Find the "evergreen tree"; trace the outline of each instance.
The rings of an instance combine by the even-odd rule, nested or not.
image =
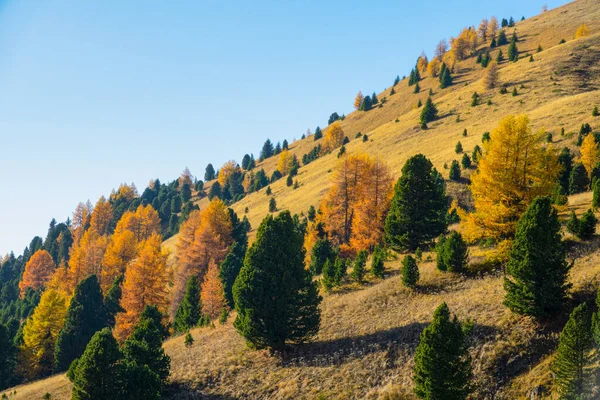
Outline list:
[[[399,75],[397,75],[397,76],[394,80],[393,86],[395,86],[399,83],[400,79]]]
[[[459,164],[457,160],[453,160],[450,167],[449,172],[449,179],[453,181],[459,181],[461,177],[461,172]]]
[[[340,119],[340,117],[337,112],[335,112],[331,114],[328,120],[328,125],[330,125],[334,123],[335,122]]]
[[[508,44],[508,40],[504,31],[505,30],[501,30],[498,35],[497,45],[500,46],[502,46]]]
[[[390,209],[385,221],[385,241],[395,249],[414,249],[436,237],[446,229],[446,221],[447,205],[444,185],[438,181],[439,174],[428,159],[422,153],[408,159],[402,170],[402,175],[394,187],[394,195],[391,202]]]
[[[468,154],[464,153],[462,158],[461,163],[463,169],[467,169],[471,167],[471,159]]]
[[[369,111],[372,107],[372,100],[370,96],[365,96],[364,101],[363,99],[362,108],[360,108],[364,111]]]
[[[462,272],[467,265],[469,256],[468,247],[461,234],[453,230],[448,236],[438,242],[437,248],[437,261],[438,269],[451,272]]]
[[[414,379],[415,385],[415,393],[419,398],[428,399],[437,399],[462,400],[467,398],[471,391],[470,381],[472,376],[471,363],[464,331],[456,316],[451,320],[450,311],[446,303],[443,303],[435,310],[431,324],[424,329],[420,337],[420,341],[415,353]]]
[[[217,181],[212,184],[212,185],[209,191],[208,196],[209,200],[211,200],[214,198],[221,198],[222,196],[221,186],[219,182]]]
[[[242,169],[247,170],[249,169],[249,167],[251,160],[249,155],[247,154],[245,154],[242,160],[241,165]]]
[[[432,97],[428,97],[420,115],[420,121],[419,121],[422,126],[436,119],[438,111],[431,98]]]
[[[402,282],[404,286],[411,288],[415,288],[420,276],[419,271],[416,260],[412,256],[408,255],[403,259],[401,272],[402,276]]]
[[[504,17],[501,21],[501,27],[504,28],[508,26],[509,25],[507,20]]]
[[[9,331],[4,325],[0,324],[0,390],[2,390],[9,386],[11,382],[16,361],[15,357],[16,353],[16,349]]]
[[[415,85],[415,87],[413,93],[415,93],[416,94],[420,92],[420,87],[418,81]]]
[[[589,351],[592,343],[591,316],[586,303],[583,303],[574,309],[561,333],[557,352],[552,367],[555,378],[554,384],[561,399],[580,399],[587,398],[589,371],[585,369],[590,363]]]
[[[166,384],[169,375],[170,365],[170,358],[163,352],[162,343],[168,335],[168,330],[162,323],[163,316],[155,306],[146,306],[131,334],[124,343],[122,349],[125,362],[129,364],[134,364],[138,366],[146,366],[156,375],[162,385]]]
[[[266,347],[282,351],[288,343],[303,342],[318,333],[320,322],[319,297],[316,286],[309,271],[304,268],[303,234],[297,228],[289,212],[284,210],[277,216],[267,215],[258,229],[256,239],[247,252],[242,269],[234,285],[233,292],[237,314],[234,326],[252,347],[259,348]]]
[[[273,213],[277,211],[277,205],[276,201],[274,197],[271,197],[269,201],[269,212]]]
[[[366,250],[360,250],[354,262],[354,266],[351,277],[358,283],[362,283],[367,270],[365,269],[367,260],[368,254]]]
[[[173,326],[176,333],[183,333],[196,326],[200,319],[200,289],[198,277],[194,275],[188,279],[186,286],[185,295],[178,308],[174,319]]]
[[[293,185],[293,177],[292,175],[288,175],[286,179],[286,186],[289,187]]]
[[[372,105],[374,105],[378,104],[378,99],[375,92],[374,91],[371,97]]]
[[[490,47],[493,48],[497,47],[497,45],[496,38],[494,37],[491,42]]]
[[[346,262],[343,258],[339,257],[335,259],[334,268],[334,283],[337,287],[338,286],[342,283],[343,278],[346,276],[347,272],[347,264]]]
[[[482,151],[479,145],[475,145],[474,149],[473,150],[471,158],[473,162],[477,163],[479,160],[482,154]]]
[[[328,259],[326,259],[324,264],[322,268],[322,274],[321,283],[326,291],[329,291],[335,284],[335,264]]]
[[[595,342],[597,346],[600,346],[600,290],[599,290],[596,296],[596,300],[595,302],[597,310],[592,316],[592,335]]]
[[[588,240],[592,238],[596,231],[596,225],[598,221],[594,214],[593,209],[588,209],[582,216],[579,222],[579,230],[577,235],[584,240]]]
[[[246,242],[242,241],[243,242],[236,241],[232,246],[228,254],[220,267],[220,276],[223,283],[223,286],[225,298],[230,308],[234,308],[233,291],[233,285],[242,267],[244,258],[247,248]]]
[[[573,168],[570,175],[569,182],[569,193],[574,194],[580,193],[586,191],[589,184],[589,181],[587,171],[582,163],[577,163]]]
[[[393,87],[392,87],[390,91],[390,96],[395,94],[395,91]]]
[[[562,167],[558,179],[560,184],[562,188],[563,193],[566,194],[570,193],[570,178],[571,172],[573,168],[573,156],[568,148],[564,147],[561,151],[558,160]]]
[[[119,313],[124,311],[120,304],[120,302],[122,295],[122,290],[121,286],[124,279],[124,275],[122,274],[115,278],[104,299],[103,308],[103,314],[106,320],[105,325],[106,326],[112,329],[115,325],[116,315]]]
[[[325,263],[327,260],[331,261],[332,267],[334,262],[335,257],[335,253],[332,247],[330,242],[325,238],[317,240],[312,250],[311,257],[311,263],[309,269],[313,275],[317,275],[321,274]]]
[[[501,63],[504,59],[503,53],[501,49],[498,52],[497,56],[496,57],[496,61],[497,63]]]
[[[54,363],[56,371],[66,371],[73,360],[79,357],[83,354],[88,343],[95,333],[105,327],[106,319],[104,312],[102,292],[96,275],[90,275],[79,283],[76,287],[68,309],[64,324],[56,342],[54,354]]]
[[[459,154],[463,152],[463,148],[461,143],[460,141],[458,142],[457,143],[455,147],[455,151],[458,155]]]
[[[379,278],[383,278],[385,273],[384,256],[384,252],[380,245],[376,245],[374,249],[372,257],[371,272],[374,276]]]
[[[73,382],[72,393],[72,400],[86,400],[109,399],[123,398],[122,385],[122,369],[120,364],[121,358],[121,354],[118,345],[109,328],[105,328],[100,331],[95,333],[89,342],[81,358],[75,361],[69,370],[68,378]]]
[[[567,291],[570,286],[567,282],[567,276],[570,267],[566,260],[566,250],[561,239],[561,228],[557,213],[548,197],[535,198],[517,223],[515,238],[511,249],[507,266],[507,272],[511,277],[504,280],[504,286],[506,293],[504,304],[514,312],[537,317],[547,316],[561,309],[565,305]]]
[[[600,179],[595,179],[592,186],[593,192],[592,207],[596,209],[600,207]]]
[[[444,89],[452,85],[453,80],[450,72],[448,68],[445,68],[444,71],[440,77],[440,89]]]
[[[314,141],[316,141],[322,138],[322,132],[319,126],[318,128],[318,125],[313,136],[314,137]]]
[[[206,181],[210,181],[216,178],[216,173],[214,168],[212,164],[210,163],[209,163],[206,168],[205,171],[204,180]]]

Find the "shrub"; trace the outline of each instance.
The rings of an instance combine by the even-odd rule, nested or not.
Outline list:
[[[438,260],[437,261],[438,269],[451,272],[461,272],[467,266],[469,254],[467,245],[460,233],[453,231],[446,237],[438,242],[438,246],[436,246]]]
[[[193,337],[192,337],[191,333],[188,332],[185,336],[184,343],[186,347],[190,347],[193,345],[194,341]]]
[[[592,112],[592,116],[595,117],[599,116],[600,114],[598,107],[599,106],[595,106]]]
[[[363,142],[367,142],[369,139],[368,135],[365,134],[363,137]]]

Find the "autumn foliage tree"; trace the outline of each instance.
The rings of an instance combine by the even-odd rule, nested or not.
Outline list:
[[[128,266],[125,275],[121,305],[125,312],[118,314],[116,319],[115,336],[120,340],[126,339],[137,322],[145,306],[154,305],[164,314],[167,310],[169,298],[168,284],[170,280],[170,272],[167,266],[167,253],[161,249],[162,238],[158,234],[154,234],[140,244],[138,257]]]
[[[527,115],[510,116],[503,119],[498,126],[491,134],[491,140],[483,143],[485,150],[478,163],[480,168],[471,176],[470,189],[473,197],[475,212],[461,216],[464,223],[464,234],[469,242],[485,236],[500,239],[513,238],[517,221],[520,216],[535,197],[552,194],[560,169],[557,152],[550,146],[545,146],[545,132],[533,132]]]
[[[218,318],[222,311],[226,305],[224,294],[223,284],[221,280],[219,268],[213,260],[209,265],[201,286],[201,295],[202,313],[212,320]]]
[[[588,134],[583,140],[580,150],[581,156],[581,162],[585,168],[588,174],[588,178],[592,179],[592,173],[593,169],[600,160],[600,153],[594,135]]]
[[[357,251],[371,249],[380,242],[383,234],[383,223],[391,196],[391,185],[392,179],[387,166],[380,161],[363,154],[352,154],[341,158],[337,165],[332,179],[333,184],[322,204],[322,212],[319,216],[319,220],[323,222],[330,239],[335,246],[339,246],[343,252],[355,253]]]
[[[186,284],[190,277],[195,275],[202,281],[211,261],[219,265],[224,261],[233,242],[233,227],[229,211],[221,200],[215,198],[204,210],[192,212],[186,222],[181,226],[179,239],[171,307],[170,312],[173,316],[185,292]]]
[[[19,287],[22,297],[27,289],[30,288],[36,290],[44,289],[51,278],[56,268],[56,266],[50,254],[45,250],[39,250],[34,253],[25,266],[25,267],[22,279],[19,283]]]
[[[359,91],[356,96],[354,101],[353,105],[356,110],[359,110],[362,106],[364,99],[364,97],[361,91]]]
[[[485,70],[484,73],[483,81],[485,89],[492,89],[497,87],[499,78],[498,66],[496,61],[492,61]]]
[[[343,142],[345,135],[343,130],[339,122],[335,122],[329,126],[325,135],[325,139],[322,147],[322,151],[326,153],[331,151],[341,146]]]
[[[36,379],[48,375],[53,371],[54,359],[54,352],[56,341],[63,326],[67,310],[68,302],[66,296],[55,290],[49,289],[44,292],[41,297],[38,305],[35,309],[32,316],[28,319],[23,327],[23,342],[20,348],[21,352],[21,364],[20,368],[30,379]]]
[[[579,38],[589,36],[590,32],[589,33],[589,29],[586,24],[581,24],[576,31],[575,36],[575,38]]]

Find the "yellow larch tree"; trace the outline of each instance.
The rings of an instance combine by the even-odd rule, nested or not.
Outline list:
[[[29,288],[36,290],[44,289],[51,278],[56,268],[56,265],[50,254],[46,250],[40,249],[33,254],[25,266],[22,279],[19,283],[19,286],[21,297],[25,294],[25,291]]]
[[[106,200],[104,196],[101,196],[97,202],[94,208],[91,216],[90,227],[91,229],[95,229],[100,235],[107,235],[109,232],[109,228],[112,217],[113,210],[112,209],[112,205]]]
[[[188,167],[186,166],[180,177],[178,182],[180,190],[183,186],[183,185],[187,184],[191,187],[193,187],[193,177]]]
[[[499,26],[497,18],[494,16],[492,16],[489,21],[487,28],[487,37],[491,39],[496,37],[496,34],[498,30]]]
[[[89,226],[91,218],[92,212],[92,207],[89,201],[86,203],[79,203],[73,213],[71,228],[71,232],[74,244],[78,243],[85,231]]]
[[[489,36],[488,32],[489,26],[489,22],[488,20],[484,18],[480,23],[478,30],[479,37],[485,42]]]
[[[589,36],[590,34],[589,28],[588,28],[586,24],[581,24],[577,29],[575,34],[575,38],[579,38]]]
[[[116,316],[115,337],[122,342],[128,337],[137,322],[142,311],[148,305],[155,305],[165,316],[169,302],[169,293],[168,286],[171,276],[167,263],[168,253],[161,248],[162,239],[159,234],[154,234],[140,244],[139,253],[137,258],[127,267],[123,284],[123,291],[121,305],[125,311]]]
[[[95,229],[88,229],[84,234],[80,241],[72,246],[71,251],[71,256],[69,262],[69,282],[71,286],[71,293],[79,282],[90,274],[94,274],[100,276],[102,269],[102,262],[108,242],[108,237],[99,235]]]
[[[225,185],[231,175],[235,172],[240,170],[240,168],[237,163],[233,160],[230,160],[224,164],[218,172],[218,180],[221,186]]]
[[[129,202],[138,197],[137,189],[134,183],[128,184],[122,183],[116,191],[114,189],[111,193],[110,198],[111,201],[115,202],[122,198]]]
[[[209,317],[211,320],[218,318],[226,306],[225,301],[223,284],[220,275],[220,271],[218,265],[212,260],[209,265],[203,281],[201,285],[201,294],[202,314]]]
[[[192,212],[181,228],[177,248],[176,265],[170,315],[174,314],[183,297],[188,279],[192,276],[198,276],[202,280],[211,262],[220,265],[227,255],[230,247],[233,243],[233,228],[229,211],[226,205],[219,198],[214,198],[204,210]]]
[[[340,123],[335,121],[327,130],[325,134],[325,139],[323,145],[323,152],[329,152],[341,146],[343,143],[345,135]]]
[[[441,66],[441,61],[437,58],[433,58],[429,63],[427,69],[427,71],[431,77],[437,77],[439,73]]]
[[[42,295],[39,303],[32,315],[26,322],[23,328],[23,342],[20,347],[21,353],[21,357],[19,369],[26,373],[30,379],[36,379],[48,375],[53,371],[54,355],[54,349],[57,338],[63,326],[68,306],[68,300],[63,294],[51,289],[47,289]]]
[[[584,166],[588,174],[588,176],[591,180],[592,172],[594,167],[600,160],[598,145],[596,143],[594,135],[588,134],[584,139],[581,146],[580,150],[581,156],[581,162]]]
[[[428,63],[428,59],[425,53],[423,52],[422,52],[417,61],[417,68],[421,74],[425,74],[427,71]]]
[[[141,242],[156,233],[160,233],[160,218],[157,211],[150,205],[145,205],[147,206],[140,205],[135,212],[129,211],[123,214],[115,229],[115,233],[125,230],[129,230],[134,234],[136,241]]]
[[[359,110],[361,107],[363,103],[364,99],[364,97],[361,91],[359,91],[356,96],[354,101],[353,105],[356,110]]]
[[[279,172],[283,175],[285,175],[289,172],[291,165],[292,157],[290,153],[287,149],[285,149],[280,153],[277,168]]]
[[[478,169],[471,177],[470,191],[472,193],[475,211],[468,214],[460,213],[465,237],[471,241],[484,237],[492,237],[500,240],[511,239],[514,235],[517,220],[535,197],[551,195],[560,169],[557,151],[550,145],[545,147],[545,135],[543,131],[533,133],[528,116],[524,115],[511,115],[504,118],[491,133],[491,140],[484,144],[484,152],[480,160]]]
[[[124,273],[128,264],[137,256],[137,251],[138,243],[133,232],[126,230],[118,230],[112,235],[106,249],[102,262],[102,271],[99,278],[102,289],[104,293],[110,288],[115,278]]]

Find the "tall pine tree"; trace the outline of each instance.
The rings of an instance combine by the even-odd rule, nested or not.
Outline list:
[[[258,229],[256,240],[247,252],[242,269],[234,285],[233,292],[237,314],[234,325],[250,346],[257,348],[267,347],[277,350],[283,350],[287,344],[305,341],[317,333],[320,325],[320,315],[319,304],[321,300],[309,271],[304,268],[303,234],[299,232],[289,211],[283,211],[277,216],[268,215],[263,221]]]
[[[434,312],[433,320],[429,326],[425,328],[421,334],[419,344],[416,350],[414,371],[415,393],[419,398],[428,399],[438,399],[459,400],[466,399],[471,391],[470,383],[472,374],[469,354],[464,331],[456,316],[451,320],[450,311],[446,303],[442,303]]]
[[[505,278],[504,285],[506,292],[505,305],[516,313],[540,317],[550,315],[561,309],[566,301],[567,290],[570,286],[567,282],[568,271],[570,267],[566,260],[566,250],[561,238],[561,227],[557,213],[548,197],[537,197],[530,205],[518,221],[515,238],[510,254],[507,266],[507,272],[510,278]]]
[[[433,167],[432,163],[421,153],[410,158],[405,164],[402,170],[402,175],[394,187],[394,195],[391,202],[390,209],[385,222],[385,240],[392,247],[398,249],[409,249],[413,250],[444,232],[447,225],[446,221],[447,205],[443,181],[438,180],[439,173]]]
[[[175,332],[182,333],[187,331],[197,325],[200,319],[200,290],[198,278],[195,274],[187,280],[186,289],[184,297],[179,306],[176,313],[173,325]]]

